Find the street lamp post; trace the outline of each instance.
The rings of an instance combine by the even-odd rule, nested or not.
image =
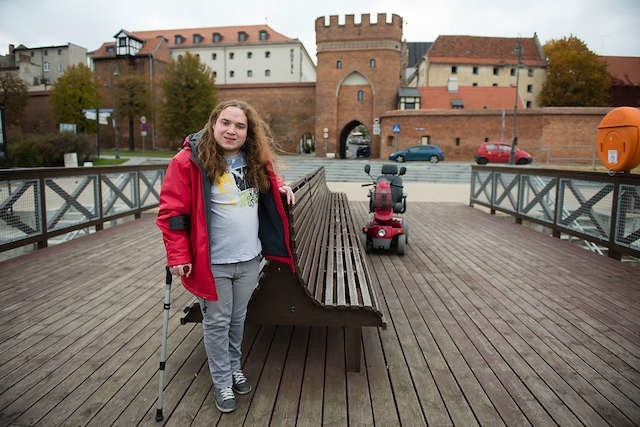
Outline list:
[[[522,66],[522,54],[523,50],[520,41],[516,41],[515,52],[517,56],[516,74],[515,97],[514,107],[513,128],[513,137],[511,149],[510,153],[509,164],[513,166],[515,159],[515,154],[517,142],[517,115],[519,92],[519,71]]]
[[[112,71],[110,78],[110,82],[112,94],[112,100],[113,116],[112,120],[114,131],[115,158],[118,159],[120,158],[119,151],[119,132],[117,120],[117,105],[115,93],[115,88],[113,82],[113,78],[118,76],[119,74],[117,69]]]

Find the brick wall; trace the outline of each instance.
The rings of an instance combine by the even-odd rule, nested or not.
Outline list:
[[[444,150],[447,160],[460,161],[472,161],[476,149],[484,140],[498,140],[503,139],[507,142],[511,142],[513,137],[513,111],[505,111],[504,120],[504,132],[502,125],[503,118],[501,110],[451,111],[432,111],[424,110],[402,111],[396,110],[388,112],[381,116],[381,134],[380,157],[386,159],[391,152],[419,144],[423,136],[428,136],[431,144],[438,145]],[[591,157],[596,141],[597,126],[610,108],[546,108],[519,110],[516,118],[518,143],[519,147],[531,153],[536,163],[544,163],[549,155],[552,162],[569,162],[573,159],[584,161]],[[394,124],[400,125],[401,129],[400,133],[394,136],[391,129]]]
[[[218,100],[239,99],[250,103],[270,126],[274,136],[274,140],[281,150],[290,153],[297,153],[299,141],[304,134],[313,134],[315,122],[314,99],[315,83],[281,83],[283,84],[260,85],[224,85],[218,86]]]
[[[20,130],[24,133],[46,133],[57,132],[58,127],[53,115],[53,111],[49,99],[49,91],[38,91],[36,92],[30,92],[20,123]]]

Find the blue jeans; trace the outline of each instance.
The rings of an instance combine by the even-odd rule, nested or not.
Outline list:
[[[212,264],[212,270],[216,285],[218,301],[206,301],[202,298],[198,298],[203,316],[204,341],[209,367],[215,387],[219,389],[232,386],[232,373],[241,368],[241,348],[248,303],[257,284],[260,265],[259,256],[249,261],[229,264]]]

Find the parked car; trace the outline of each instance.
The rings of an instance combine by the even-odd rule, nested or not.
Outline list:
[[[388,159],[400,162],[415,160],[427,160],[434,163],[444,160],[445,156],[439,146],[431,145],[416,145],[404,150],[398,151],[390,154]]]
[[[371,153],[371,150],[370,145],[362,145],[357,148],[356,152],[356,156],[357,158],[364,157],[370,157]]]
[[[511,151],[511,145],[501,142],[484,142],[477,148],[475,156],[475,160],[478,164],[497,163],[509,163]],[[520,165],[529,164],[533,162],[533,157],[527,152],[516,147],[514,158],[515,164]]]

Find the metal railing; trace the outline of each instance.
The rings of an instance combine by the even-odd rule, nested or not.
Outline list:
[[[514,216],[518,224],[524,220],[550,227],[553,236],[559,237],[563,234],[574,236],[587,242],[587,247],[598,252],[600,247],[607,249],[608,256],[619,259],[624,255],[640,258],[640,175],[627,173],[611,175],[605,172],[585,172],[536,168],[485,166],[472,166],[471,174],[470,205],[476,204],[488,207],[493,215],[498,211]]]
[[[140,218],[143,211],[156,208],[159,202],[160,187],[164,178],[166,165],[139,165],[129,166],[17,169],[0,170],[0,252],[35,243],[38,248],[47,247],[50,239],[92,227],[97,231],[103,229],[105,223],[132,215],[136,218]]]

